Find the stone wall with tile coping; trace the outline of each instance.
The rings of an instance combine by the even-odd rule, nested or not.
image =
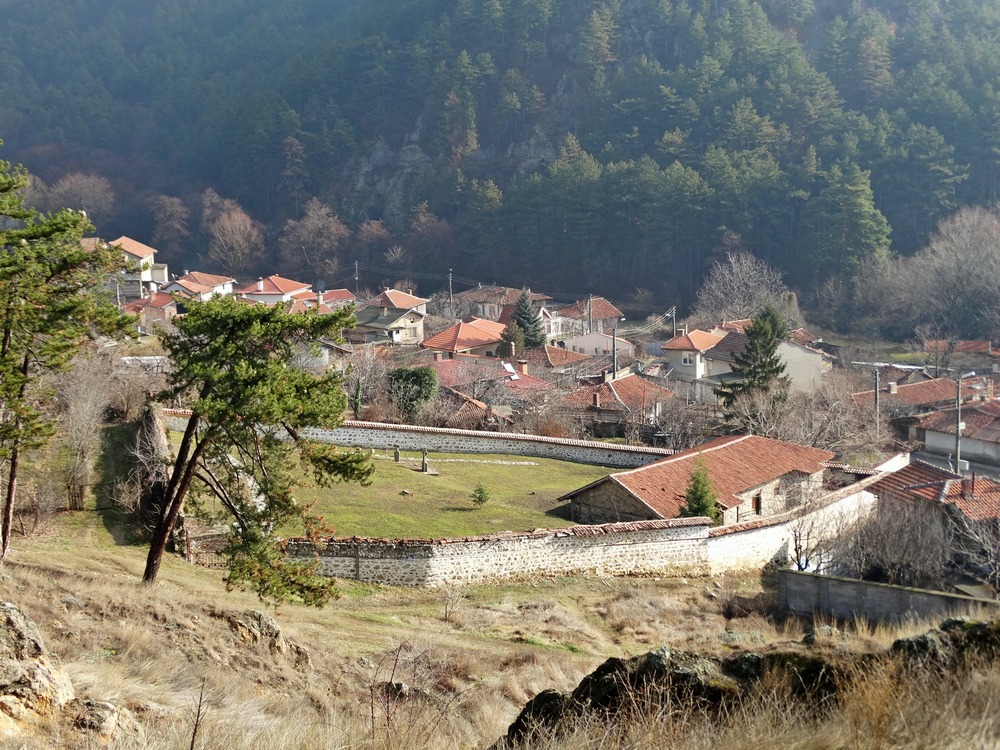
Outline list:
[[[316,441],[351,447],[370,448],[383,451],[401,450],[452,453],[514,455],[555,459],[618,468],[635,468],[672,455],[672,451],[663,449],[509,433],[452,429],[347,420],[335,429],[306,428],[301,431],[304,436]],[[190,412],[181,410],[163,409],[163,418],[166,425],[172,430],[183,430]]]

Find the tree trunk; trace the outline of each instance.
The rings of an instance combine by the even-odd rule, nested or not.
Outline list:
[[[17,476],[19,467],[19,443],[16,441],[11,452],[7,485],[4,504],[2,524],[0,528],[0,562],[4,559],[8,551],[12,529],[13,512],[16,493]]]

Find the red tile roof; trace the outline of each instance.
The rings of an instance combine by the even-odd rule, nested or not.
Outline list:
[[[969,340],[953,342],[949,342],[945,340],[929,340],[924,342],[924,352],[931,353],[945,353],[950,350],[956,353],[990,354],[994,353],[994,348],[990,341],[984,340]]]
[[[426,339],[421,343],[421,347],[452,352],[459,352],[498,343],[502,338],[507,326],[491,321],[471,317],[458,322],[447,329]]]
[[[292,280],[275,275],[272,275],[249,284],[237,291],[238,294],[251,296],[257,294],[273,295],[278,294],[285,295],[309,289],[311,285],[307,283]],[[258,284],[262,284],[262,289],[258,290]]]
[[[957,392],[955,379],[939,378],[925,381],[898,385],[894,394],[885,389],[880,392],[880,402],[914,406],[930,406],[940,403],[945,403],[956,398]],[[962,381],[962,399],[970,398],[980,395],[986,395],[989,391],[988,384],[984,378],[970,378]],[[874,389],[852,394],[853,401],[859,405],[872,404],[874,400]]]
[[[189,281],[209,287],[221,286],[226,284],[235,282],[234,278],[227,276],[211,274],[196,271],[189,272],[177,278],[176,281]]]
[[[214,287],[198,283],[185,277],[181,277],[170,283],[177,286],[182,290],[178,292],[184,296],[203,294],[214,291]]]
[[[728,509],[744,502],[739,495],[791,473],[811,475],[823,470],[823,463],[836,455],[832,452],[752,435],[720,438],[640,468],[609,475],[608,480],[615,482],[664,519],[678,517],[696,460],[704,463],[720,506]]]
[[[153,248],[130,238],[126,236],[122,236],[115,240],[110,244],[121,247],[124,251],[137,258],[144,259],[152,257],[157,251]]]
[[[368,303],[388,307],[394,307],[408,309],[427,303],[429,299],[422,298],[394,289],[386,289],[378,297]]]
[[[503,368],[503,360],[485,359],[478,361],[441,359],[427,363],[438,375],[440,385],[451,388],[456,388],[479,381],[503,380],[507,389],[514,393],[522,392],[551,390],[555,387],[551,383],[525,373],[513,373]]]
[[[125,312],[138,313],[145,308],[149,308],[164,309],[172,305],[176,305],[176,301],[170,294],[162,292],[155,292],[146,298],[135,301],[124,306]]]
[[[592,317],[596,320],[602,320],[622,317],[622,312],[604,297],[596,296],[588,300],[578,300],[574,304],[558,310],[557,314],[563,317],[582,320],[586,320]]]
[[[590,359],[590,355],[585,354],[568,350],[562,347],[547,345],[544,348],[544,353],[549,366],[554,367],[562,367],[570,364],[582,362]]]
[[[516,303],[521,294],[522,290],[496,285],[487,285],[457,293],[453,296],[470,302],[484,304],[512,305]],[[529,291],[529,298],[534,302],[550,300],[549,296]]]
[[[355,295],[348,289],[335,289],[319,293],[318,296],[319,301],[327,303],[332,302],[348,302],[355,299]]]
[[[907,466],[884,477],[870,487],[871,491],[878,495],[890,493],[897,498],[928,501],[934,503],[953,505],[972,521],[982,521],[1000,518],[1000,483],[992,479],[981,477],[965,479],[954,473],[920,462],[913,462]]]
[[[790,331],[788,338],[789,340],[802,346],[810,346],[812,343],[817,342],[817,337],[803,327]]]
[[[641,411],[657,403],[662,402],[674,397],[674,391],[657,385],[635,374],[631,374],[615,380],[588,386],[582,386],[565,397],[564,403],[573,408],[594,408],[594,395],[598,398],[598,408],[604,411],[622,411],[623,407],[635,411]]]
[[[976,402],[962,406],[961,419],[966,424],[961,434],[966,437],[1000,444],[1000,403],[993,401],[988,402]],[[956,408],[950,408],[932,412],[920,417],[915,424],[918,428],[935,432],[954,435],[956,430]]]
[[[752,324],[753,320],[750,317],[745,319],[741,319],[729,321],[724,320],[720,322],[717,328],[727,331],[735,331],[741,333],[745,333],[746,329]]]
[[[725,337],[725,332],[712,333],[696,329],[686,334],[680,334],[663,344],[661,349],[667,351],[673,350],[678,351],[693,351],[704,352],[718,344]]]

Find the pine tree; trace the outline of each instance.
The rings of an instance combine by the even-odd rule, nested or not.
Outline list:
[[[524,332],[515,319],[511,321],[507,326],[500,343],[496,350],[497,357],[517,357],[525,350],[525,337]]]
[[[733,382],[721,385],[716,390],[716,395],[720,397],[727,408],[742,394],[757,391],[767,392],[783,378],[785,367],[777,352],[778,345],[788,329],[780,314],[772,305],[767,305],[746,330],[747,342],[743,351],[735,354],[732,370],[738,379]]]
[[[511,321],[516,322],[523,332],[525,348],[532,349],[542,347],[547,342],[540,314],[532,302],[528,292],[525,288],[517,301],[511,316]]]
[[[718,524],[721,520],[716,496],[712,486],[704,460],[700,457],[695,460],[694,465],[685,494],[685,499],[680,508],[681,517],[708,517],[712,519],[713,524]]]

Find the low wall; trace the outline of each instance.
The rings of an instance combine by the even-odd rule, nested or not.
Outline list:
[[[842,619],[858,617],[879,621],[896,621],[911,617],[936,617],[967,613],[982,607],[995,608],[1000,607],[1000,602],[954,594],[788,570],[782,570],[778,577],[778,603],[783,610],[793,614],[810,616],[818,612]]]
[[[707,519],[674,519],[667,521],[650,521],[490,535],[460,539],[435,540],[333,539],[317,544],[304,540],[289,540],[285,550],[292,560],[318,560],[322,575],[392,585],[433,587],[549,575],[590,574],[609,576],[653,574],[674,575],[704,575],[707,571],[704,542],[708,532]],[[222,534],[191,535],[184,541],[189,561],[215,567],[222,561],[217,552],[221,546]]]
[[[814,544],[837,534],[875,506],[876,497],[866,488],[882,477],[874,475],[828,495],[815,503],[797,508],[788,512],[743,523],[712,528],[706,541],[709,570],[714,575],[733,570],[760,569],[770,564],[784,566],[794,555],[795,539],[797,535]]]
[[[516,455],[564,460],[573,462],[620,468],[637,468],[670,455],[674,452],[664,449],[508,433],[451,429],[347,420],[335,429],[306,428],[301,431],[302,435],[314,441],[352,447],[371,448],[390,452],[397,447],[403,450],[454,453]],[[164,422],[172,429],[182,430],[189,414],[185,411],[164,409]]]

